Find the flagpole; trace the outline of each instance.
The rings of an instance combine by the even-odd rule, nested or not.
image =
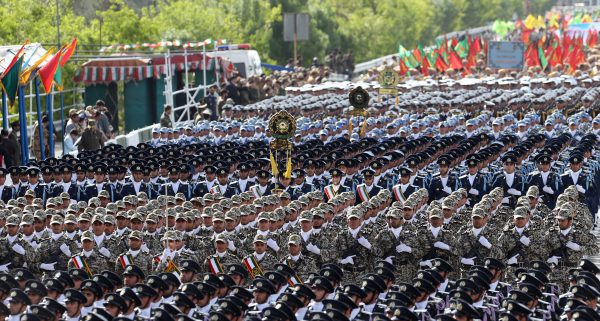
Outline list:
[[[2,93],[2,103],[3,123],[3,129],[9,130],[8,129],[9,125],[8,116],[8,106],[6,93],[3,90]]]
[[[43,125],[42,119],[41,106],[41,100],[39,94],[39,78],[35,76],[34,82],[35,96],[37,113],[38,123],[38,130],[40,146],[41,158],[39,161],[44,160],[46,157],[44,149]]]
[[[55,143],[54,134],[53,113],[53,100],[52,87],[50,93],[46,94],[46,112],[48,113],[49,125],[48,132],[49,130],[49,155],[50,157],[54,157],[55,152],[54,154]]]
[[[206,97],[206,57],[206,41],[204,41],[203,44],[203,56],[202,60],[203,64],[203,97]]]
[[[25,87],[19,84],[18,89],[19,116],[20,129],[21,151],[21,165],[26,165],[29,161],[29,155],[27,133],[27,128],[25,104]]]
[[[64,116],[64,96],[62,91],[63,90],[59,91],[60,105],[61,124],[62,142],[63,140],[62,149],[62,153],[63,157],[65,155],[64,140],[67,134],[67,133],[64,132],[65,127]]]

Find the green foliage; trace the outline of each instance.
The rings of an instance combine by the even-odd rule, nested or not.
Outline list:
[[[535,14],[543,13],[553,2],[549,0],[531,0],[527,9],[521,0],[297,0],[184,0],[154,1],[152,6],[131,8],[132,0],[98,0],[93,8],[101,8],[91,16],[81,16],[76,9],[85,5],[84,0],[60,0],[61,40],[64,44],[74,37],[79,39],[79,49],[88,51],[95,49],[86,45],[100,44],[100,33],[103,45],[154,42],[164,40],[201,41],[207,38],[218,39],[227,39],[229,43],[251,43],[260,53],[265,62],[284,64],[293,56],[293,44],[283,41],[283,12],[305,12],[310,14],[310,41],[299,42],[299,54],[303,56],[305,63],[309,63],[312,57],[318,57],[322,60],[328,50],[339,48],[343,51],[354,50],[355,61],[359,62],[395,52],[400,42],[407,48],[413,48],[418,43],[430,44],[438,34],[489,24],[496,19],[510,19],[515,15],[524,18],[526,9]],[[54,45],[57,41],[55,0],[0,0],[0,41],[4,44],[18,44],[26,40]],[[72,77],[74,68],[68,68],[65,76],[68,80]]]

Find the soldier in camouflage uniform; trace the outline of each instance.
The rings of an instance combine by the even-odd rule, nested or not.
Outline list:
[[[278,262],[277,258],[267,251],[267,246],[266,244],[267,240],[265,236],[259,234],[255,236],[254,243],[254,252],[250,254],[245,257],[251,259],[251,255],[257,263],[260,269],[259,271],[249,271],[250,273],[254,273],[255,277],[258,273],[262,275],[267,271],[273,270],[275,266]],[[242,259],[242,265],[246,266]]]
[[[457,243],[461,245],[459,249],[460,260],[465,266],[480,265],[486,257],[500,258],[502,254],[500,249],[496,241],[498,232],[486,224],[489,218],[484,208],[480,206],[474,206],[472,213],[472,224],[463,227],[459,232]]]
[[[183,242],[181,232],[170,230],[165,232],[162,240],[166,243],[164,250],[158,259],[153,261],[153,269],[155,273],[159,273],[166,272],[169,260],[172,261],[175,267],[179,266],[182,260],[188,259],[198,261],[204,258],[199,258],[195,252],[187,248]]]
[[[143,249],[144,239],[142,231],[131,231],[128,237],[129,241],[128,245],[129,249],[125,252],[118,255],[114,267],[115,272],[120,275],[122,274],[127,265],[134,264],[140,268],[144,273],[144,275],[149,276],[152,271],[152,265],[154,258],[148,251]]]
[[[529,262],[544,259],[543,255],[544,251],[543,235],[544,231],[538,227],[528,224],[528,218],[529,216],[527,208],[520,206],[515,209],[513,216],[514,218],[512,223],[504,227],[502,233],[498,239],[498,242],[507,264],[511,267],[507,274],[511,275],[514,269],[520,267],[525,267],[529,266]]]
[[[161,239],[162,235],[159,234],[157,230],[158,216],[156,213],[151,213],[147,215],[145,221],[146,225],[146,229],[143,236],[144,240],[144,243],[148,249],[150,254],[153,256],[158,256],[163,250]]]
[[[302,254],[302,240],[301,236],[296,234],[291,234],[288,239],[288,254],[283,257],[280,262],[289,266],[295,271],[297,275],[303,282],[307,281],[310,274],[318,270],[315,261],[310,257]]]
[[[40,245],[35,252],[35,261],[40,272],[47,273],[51,273],[56,270],[66,270],[68,262],[71,258],[71,255],[77,251],[77,247],[75,242],[68,240],[64,233],[63,218],[59,215],[54,215],[51,219],[51,228],[52,232],[51,236],[40,240]]]
[[[93,274],[98,274],[101,272],[106,270],[111,271],[113,270],[103,255],[99,253],[95,245],[93,234],[89,231],[83,232],[81,237],[82,245],[82,250],[71,257],[68,263],[68,269],[82,269],[88,273],[90,278]],[[85,264],[82,266],[77,266],[81,263]]]
[[[312,213],[312,229],[309,238],[306,242],[305,248],[309,251],[306,254],[314,259],[318,267],[325,263],[332,263],[328,261],[324,261],[324,258],[321,254],[321,249],[329,246],[334,241],[340,230],[336,225],[330,224],[325,225],[325,213],[319,209],[314,209],[308,214]]]
[[[218,271],[222,271],[226,265],[234,264],[238,264],[242,260],[228,249],[229,240],[225,234],[221,233],[215,237],[215,253],[207,257],[200,257],[199,260],[204,260],[203,269],[204,273],[211,273],[216,274],[221,273]],[[210,259],[215,259],[214,262],[217,266],[211,265]]]
[[[412,225],[406,225],[400,209],[398,208],[392,208],[387,212],[386,217],[388,221],[388,228],[379,232],[374,241],[378,245],[373,248],[374,256],[391,262],[398,267],[395,273],[397,282],[409,282],[414,276],[418,270],[419,262],[426,253],[430,250],[430,246],[424,234],[417,234],[417,229]]]
[[[578,263],[584,255],[590,255],[598,253],[598,249],[596,237],[587,231],[579,230],[573,227],[573,222],[572,211],[570,207],[564,208],[561,207],[556,216],[558,223],[545,233],[544,240],[545,247],[549,252],[547,262],[555,265],[551,277],[556,282],[560,284],[565,289],[568,285],[568,270],[577,267]]]
[[[357,208],[353,208],[348,215],[348,227],[340,233],[330,247],[326,249],[322,249],[322,253],[328,261],[334,261],[338,259],[344,271],[343,283],[353,283],[360,279],[362,275],[369,273],[374,257],[372,250],[373,249],[372,242],[368,239],[369,235],[362,231],[362,222],[363,213]]]
[[[430,223],[419,228],[418,235],[421,235],[425,237],[429,246],[429,251],[424,254],[420,265],[423,267],[431,267],[432,260],[439,258],[452,264],[458,265],[458,247],[461,245],[455,244],[455,237],[446,227],[443,223],[442,209],[432,206],[428,210],[429,222]]]

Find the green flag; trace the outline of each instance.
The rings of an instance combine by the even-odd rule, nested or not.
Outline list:
[[[59,92],[63,90],[63,86],[61,72],[61,68],[60,64],[59,64],[54,75],[54,81],[56,86],[56,90],[57,88]]]
[[[468,39],[467,37],[463,37],[465,38],[459,42],[455,47],[454,49],[457,54],[458,54],[460,58],[465,58],[467,55],[469,51],[469,46]]]
[[[3,89],[5,92],[9,101],[9,105],[10,103],[11,107],[15,100],[19,83],[19,76],[21,68],[23,61],[23,55],[21,55],[13,66],[7,72],[6,70],[1,82]]]
[[[548,62],[543,50],[542,51],[541,45],[538,45],[538,56],[540,61],[541,67],[542,65],[542,70],[545,70],[547,65],[548,65]]]

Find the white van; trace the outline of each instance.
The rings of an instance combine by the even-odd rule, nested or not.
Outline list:
[[[223,45],[217,47],[217,51],[209,52],[208,55],[214,57],[221,57],[227,59],[232,62],[242,77],[246,78],[252,76],[259,76],[263,73],[260,58],[258,53],[256,50],[252,50],[250,44],[240,44],[236,45]]]

